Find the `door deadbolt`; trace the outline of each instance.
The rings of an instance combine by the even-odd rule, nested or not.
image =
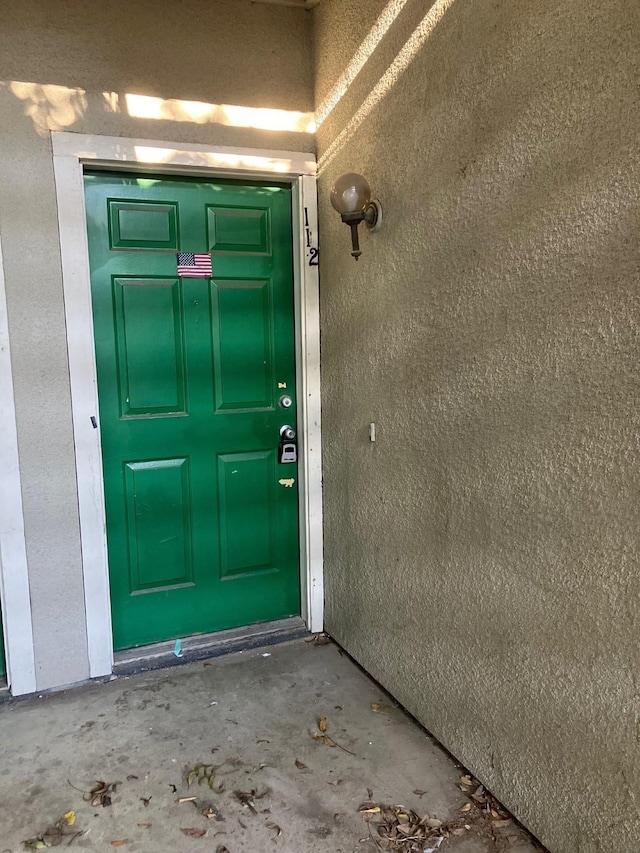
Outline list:
[[[279,404],[282,408],[286,409],[290,408],[293,404],[292,398],[288,395],[282,395],[279,399]]]

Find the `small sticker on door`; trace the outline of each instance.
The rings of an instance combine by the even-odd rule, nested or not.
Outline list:
[[[286,389],[287,387],[287,383],[285,382],[278,382],[278,389]]]
[[[279,484],[280,484],[288,488],[289,488],[293,487],[295,480],[294,478],[288,478],[284,479],[284,478],[279,480]]]

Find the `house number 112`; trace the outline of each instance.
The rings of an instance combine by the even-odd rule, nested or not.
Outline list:
[[[319,258],[318,260],[319,251],[317,247],[313,245],[314,240],[312,230],[309,224],[308,210],[305,206],[304,211],[306,242],[308,261],[309,266],[319,266]]]

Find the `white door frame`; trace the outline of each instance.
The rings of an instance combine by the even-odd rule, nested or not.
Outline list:
[[[309,263],[317,257],[317,218],[316,163],[313,154],[253,149],[221,148],[188,144],[59,132],[51,132],[58,211],[78,491],[90,677],[110,674],[113,666],[113,650],[97,388],[83,176],[85,165],[104,166],[110,170],[130,170],[252,179],[268,179],[291,183],[293,198],[294,267],[298,418],[299,435],[300,555],[302,616],[310,631],[317,632],[323,629],[323,578],[319,312],[318,266]]]
[[[21,487],[13,381],[11,362],[3,258],[0,244],[0,603],[2,614],[7,682],[13,695],[27,694],[36,691],[34,645]]]

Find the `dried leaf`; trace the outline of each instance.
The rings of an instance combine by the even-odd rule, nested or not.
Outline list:
[[[328,781],[327,784],[334,786],[337,786],[341,784],[343,780],[339,779],[337,780]]]
[[[72,826],[76,823],[76,815],[75,811],[71,810],[64,814],[63,819],[67,825]]]
[[[276,833],[277,838],[281,835],[282,835],[282,831],[281,827],[274,823],[269,823],[268,825],[267,823],[267,828],[274,830]]]
[[[219,845],[216,849],[216,853],[229,853],[229,851],[227,847],[223,845]]]
[[[472,807],[472,803],[466,803],[466,804],[462,806],[459,810],[461,812],[466,812],[470,811]]]
[[[138,823],[137,826],[142,829],[147,829],[151,828],[152,824],[150,823]]]
[[[414,789],[413,792],[416,795],[420,798],[422,798],[427,792],[423,790],[418,789]]]
[[[317,740],[322,742],[326,745],[330,747],[335,747],[336,744],[325,734],[317,732],[312,735],[314,740]]]
[[[375,806],[364,803],[357,809],[363,816],[365,820],[371,819],[374,815],[379,814],[381,810],[379,806]]]
[[[213,790],[216,772],[218,768],[216,765],[199,763],[191,769],[185,772],[185,780],[189,788],[197,779],[199,785],[208,784],[209,788]]]
[[[201,838],[206,835],[207,830],[198,828],[181,828],[181,832],[187,836],[197,838]]]
[[[295,761],[295,766],[300,770],[304,770],[302,771],[308,770],[308,766],[301,761],[297,759]]]
[[[194,796],[189,796],[191,797],[183,797],[179,798],[178,803],[181,804],[187,802],[195,802],[198,798]]]
[[[89,801],[94,808],[99,806],[106,807],[111,805],[111,798],[110,794],[116,791],[117,785],[121,784],[120,782],[108,783],[101,781],[97,781],[93,788],[84,796],[85,801]]]
[[[262,798],[267,794],[267,790],[260,794],[258,794],[254,788],[253,790],[247,792],[238,790],[233,791],[233,795],[242,805],[247,807],[252,813],[257,814],[257,812],[253,800]]]
[[[131,775],[127,775],[126,779],[127,781],[131,781],[138,780],[138,776],[130,774]]]
[[[511,823],[511,820],[508,818],[504,819],[493,819],[492,823],[494,827],[500,827],[508,825]]]
[[[351,755],[355,755],[355,753],[338,743],[334,740],[329,735],[319,732],[311,733],[312,739],[320,741],[326,745],[333,748],[337,747],[343,751]]]
[[[323,717],[319,720],[318,727],[321,733],[326,733],[328,725],[327,718],[328,717]]]
[[[111,846],[118,847],[123,846],[129,843],[129,839],[121,839],[117,840],[111,841]]]
[[[392,710],[391,706],[381,703],[375,702],[371,702],[371,710],[378,713],[388,713]]]

